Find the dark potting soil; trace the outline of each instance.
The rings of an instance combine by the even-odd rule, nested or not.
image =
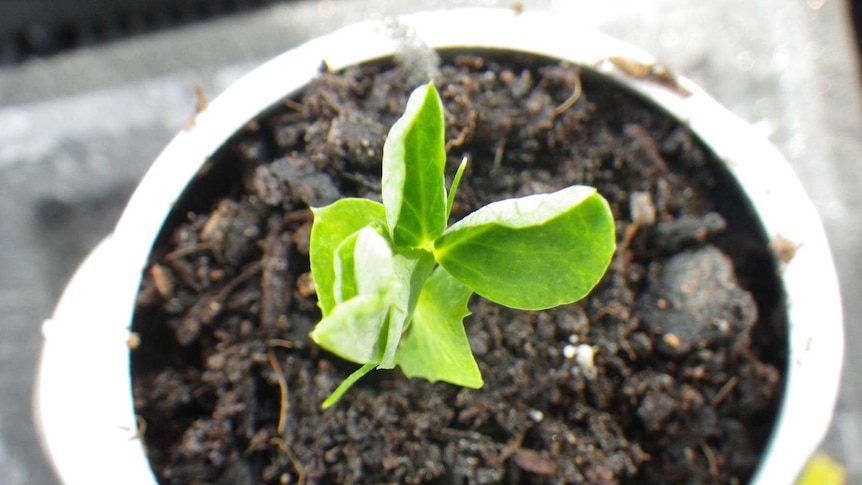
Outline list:
[[[319,349],[307,336],[319,317],[307,259],[312,206],[322,206],[347,195],[379,199],[381,149],[388,129],[401,113],[417,74],[403,65],[380,64],[319,76],[306,91],[251,123],[215,155],[171,215],[155,247],[141,287],[133,328],[141,343],[132,353],[135,406],[146,427],[143,437],[154,471],[163,485],[328,483],[369,484],[745,483],[752,474],[771,432],[781,391],[786,347],[781,289],[761,229],[715,159],[687,129],[593,72],[535,57],[466,56],[449,53],[435,78],[447,111],[448,178],[465,155],[471,157],[452,216],[454,220],[491,201],[582,184],[594,185],[609,201],[616,218],[619,249],[605,278],[585,301],[542,312],[513,311],[475,297],[465,325],[486,385],[480,391],[404,377],[398,370],[372,372],[331,409],[321,412],[321,401],[356,367]]]

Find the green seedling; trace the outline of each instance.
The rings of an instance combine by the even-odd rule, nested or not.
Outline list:
[[[555,192],[496,202],[481,208],[447,228],[456,189],[466,166],[460,165],[447,196],[444,173],[446,159],[443,108],[433,83],[418,87],[409,98],[404,115],[393,125],[383,148],[382,203],[349,197],[322,208],[315,208],[310,247],[311,268],[322,316],[310,337],[323,348],[344,359],[361,365],[323,403],[324,409],[334,404],[357,380],[372,370],[400,367],[405,375],[480,389],[484,382],[470,348],[463,320],[469,314],[468,301],[474,292],[492,301],[517,309],[540,310],[580,300],[596,285],[606,271],[615,248],[614,221],[607,202],[592,187],[572,186]]]

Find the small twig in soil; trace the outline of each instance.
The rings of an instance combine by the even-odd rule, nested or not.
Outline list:
[[[313,215],[310,209],[302,209],[289,212],[284,215],[284,221],[288,223],[297,222],[302,222],[309,221],[313,219]]]
[[[344,171],[339,173],[339,176],[345,179],[355,183],[367,189],[377,192],[379,192],[381,189],[380,183],[369,180],[365,177],[359,174],[356,174]]]
[[[469,140],[473,135],[475,133],[478,119],[478,110],[471,110],[469,113],[469,121],[461,131],[456,139],[448,141],[445,146],[445,151],[448,153],[452,148],[461,146]]]
[[[470,130],[466,125],[460,132],[457,138],[448,141],[445,146],[445,150],[447,153],[454,147],[458,147],[464,144],[467,138],[468,134]]]
[[[195,388],[191,390],[191,394],[192,398],[197,399],[209,392],[213,391],[213,386],[208,384],[200,384]]]
[[[286,99],[283,103],[284,106],[288,108],[301,113],[305,111],[305,106],[302,104],[290,99]]]
[[[503,338],[503,334],[496,319],[491,319],[488,324],[489,328],[494,344],[495,348],[502,348],[504,339]]]
[[[280,392],[280,406],[279,417],[277,427],[277,431],[281,436],[284,430],[287,414],[289,410],[289,391],[285,377],[277,361],[273,351],[269,350],[267,353],[269,362],[276,376]]]
[[[175,280],[168,270],[163,266],[159,264],[153,264],[150,269],[150,276],[159,295],[164,299],[170,298],[173,294],[175,284]]]
[[[628,329],[622,326],[619,326],[617,332],[618,337],[618,341],[622,350],[628,355],[629,359],[633,362],[637,360],[637,354],[629,342],[629,337],[632,333],[631,329]]]
[[[606,305],[601,308],[593,315],[592,320],[597,321],[606,316],[611,316],[619,320],[624,321],[628,320],[629,316],[627,308],[617,302],[612,302],[610,305]]]
[[[228,294],[232,292],[235,288],[249,279],[261,270],[261,264],[259,260],[251,263],[243,269],[241,273],[229,281],[219,292],[221,297],[226,298]]]
[[[561,115],[575,104],[578,100],[582,94],[582,85],[580,79],[580,75],[574,77],[575,81],[574,89],[572,95],[560,105],[552,110],[552,119],[555,119]]]
[[[288,446],[284,440],[279,438],[271,438],[270,443],[277,446],[287,457],[291,463],[297,475],[298,485],[303,485],[305,482],[305,473],[301,464],[296,456]]]
[[[197,338],[202,325],[210,325],[225,307],[224,303],[232,291],[261,270],[261,263],[257,261],[246,266],[241,273],[225,284],[222,288],[202,296],[188,310],[175,330],[176,335],[181,345],[186,346]]]
[[[487,462],[494,467],[498,467],[504,463],[509,459],[520,449],[524,439],[531,426],[529,425],[517,435],[511,438],[497,457],[485,457]]]
[[[618,271],[623,274],[628,272],[633,255],[629,249],[633,240],[637,233],[640,225],[636,222],[635,223],[628,225],[625,230],[622,241],[619,243],[617,253],[619,256],[619,260]]]
[[[718,470],[715,455],[712,449],[704,442],[700,443],[700,447],[707,461],[708,467],[709,472],[712,479],[713,483],[719,483],[718,476]]]
[[[633,256],[629,250],[634,239],[641,227],[648,227],[655,224],[656,214],[656,209],[649,192],[636,192],[631,195],[630,204],[630,208],[632,223],[626,227],[623,238],[619,245],[618,254],[620,254],[620,271],[623,273],[627,272]]]
[[[290,350],[293,350],[297,348],[297,346],[294,342],[282,339],[272,339],[267,342],[268,346],[273,347],[279,347]]]
[[[491,173],[495,173],[498,172],[501,166],[505,150],[507,140],[505,135],[496,146],[493,163]]]
[[[624,134],[632,138],[638,148],[642,149],[647,159],[658,169],[661,174],[666,174],[670,173],[670,169],[661,154],[652,135],[642,126],[634,123],[628,123],[623,128]]]
[[[639,229],[640,225],[637,222],[630,224],[626,227],[623,238],[619,245],[620,249],[627,250],[629,249],[631,244]]]
[[[334,98],[332,94],[328,91],[322,89],[321,94],[322,99],[326,102],[329,107],[339,115],[343,113],[343,109],[340,105],[338,100]]]
[[[715,408],[719,405],[736,386],[740,380],[735,376],[733,376],[722,386],[713,398],[711,402],[711,406]]]
[[[545,457],[535,450],[524,448],[519,448],[516,452],[514,458],[515,464],[521,469],[534,474],[550,476],[556,475],[559,465],[557,461]]]
[[[204,288],[198,278],[197,272],[194,264],[193,264],[184,258],[179,258],[168,261],[170,267],[176,275],[181,283],[196,292],[202,292]]]
[[[185,248],[181,248],[173,251],[169,253],[164,256],[164,260],[168,262],[193,254],[202,251],[211,249],[211,246],[207,243],[201,243],[194,246]]]
[[[259,430],[255,435],[250,438],[248,446],[244,452],[244,456],[248,456],[255,452],[258,452],[266,449],[266,445],[269,441],[268,440],[268,434],[263,430]]]

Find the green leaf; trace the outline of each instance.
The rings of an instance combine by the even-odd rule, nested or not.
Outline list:
[[[323,402],[321,406],[322,409],[326,409],[337,403],[347,390],[361,378],[369,372],[374,369],[376,364],[372,363],[365,364],[355,371],[342,382]]]
[[[451,214],[451,211],[453,206],[458,186],[468,163],[469,157],[465,156],[459,166],[453,179],[448,196],[446,210],[446,215],[447,221]]]
[[[396,364],[396,353],[405,328],[413,313],[424,284],[435,265],[434,257],[430,252],[423,250],[413,250],[403,254],[396,254],[393,258],[393,264],[397,288],[392,293],[391,303],[392,307],[385,349],[379,368],[386,369],[393,368]]]
[[[364,199],[345,198],[322,208],[313,208],[314,220],[310,236],[310,261],[318,298],[318,304],[324,317],[330,314],[336,305],[334,289],[335,277],[335,251],[347,237],[372,223],[385,227],[385,211],[382,204]]]
[[[387,137],[383,151],[382,198],[386,211],[386,218],[395,248],[418,248],[425,247],[442,233],[446,225],[446,193],[444,184],[445,146],[443,109],[438,93],[432,84],[426,84],[414,90],[409,99],[403,116],[394,124]]]
[[[383,354],[384,341],[381,337],[390,313],[390,303],[386,294],[368,294],[357,296],[340,304],[317,324],[310,335],[313,341],[328,351],[346,360],[361,364],[380,362]]]
[[[454,384],[472,388],[480,388],[483,384],[481,374],[471,351],[462,319],[470,314],[466,304],[473,292],[453,278],[444,268],[438,267],[427,281],[420,295],[409,330],[402,339],[397,355],[397,363],[407,377],[421,377],[433,382],[440,380]]]
[[[358,284],[356,280],[355,258],[356,246],[362,229],[352,234],[342,241],[335,251],[334,266],[335,280],[332,286],[336,304],[340,304],[351,299],[359,294]]]
[[[327,350],[345,359],[362,364],[381,361],[384,352],[391,311],[393,295],[397,295],[401,286],[396,278],[392,252],[385,238],[372,227],[365,227],[344,240],[336,251],[335,269],[336,277],[334,285],[338,303],[332,311],[317,324],[311,334],[313,340]]]
[[[513,308],[529,310],[543,309],[580,300],[597,284],[607,269],[615,248],[614,221],[607,202],[592,187],[574,186],[556,192],[500,201],[481,208],[450,227],[434,244],[434,254],[439,264],[461,282],[483,297]]]
[[[389,293],[399,286],[395,255],[394,255],[386,238],[370,225],[358,231],[355,244],[352,245],[352,251],[344,256],[343,264],[353,265],[355,284],[358,294],[382,294]],[[345,244],[348,252],[351,248],[351,244]]]

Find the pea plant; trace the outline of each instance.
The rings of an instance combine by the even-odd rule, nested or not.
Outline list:
[[[409,97],[404,115],[392,126],[383,149],[381,202],[349,197],[322,208],[315,208],[310,245],[311,269],[322,317],[310,337],[325,350],[362,366],[342,382],[323,403],[323,409],[335,404],[354,383],[373,369],[401,368],[405,375],[480,389],[484,382],[470,347],[462,319],[469,315],[468,302],[473,293],[508,307],[526,310],[540,310],[580,300],[598,283],[608,266],[615,248],[614,221],[607,202],[591,187],[573,186],[554,192],[495,202],[473,212],[447,228],[456,191],[466,164],[459,166],[447,195],[444,172],[446,162],[443,107],[433,83],[419,86]]]

